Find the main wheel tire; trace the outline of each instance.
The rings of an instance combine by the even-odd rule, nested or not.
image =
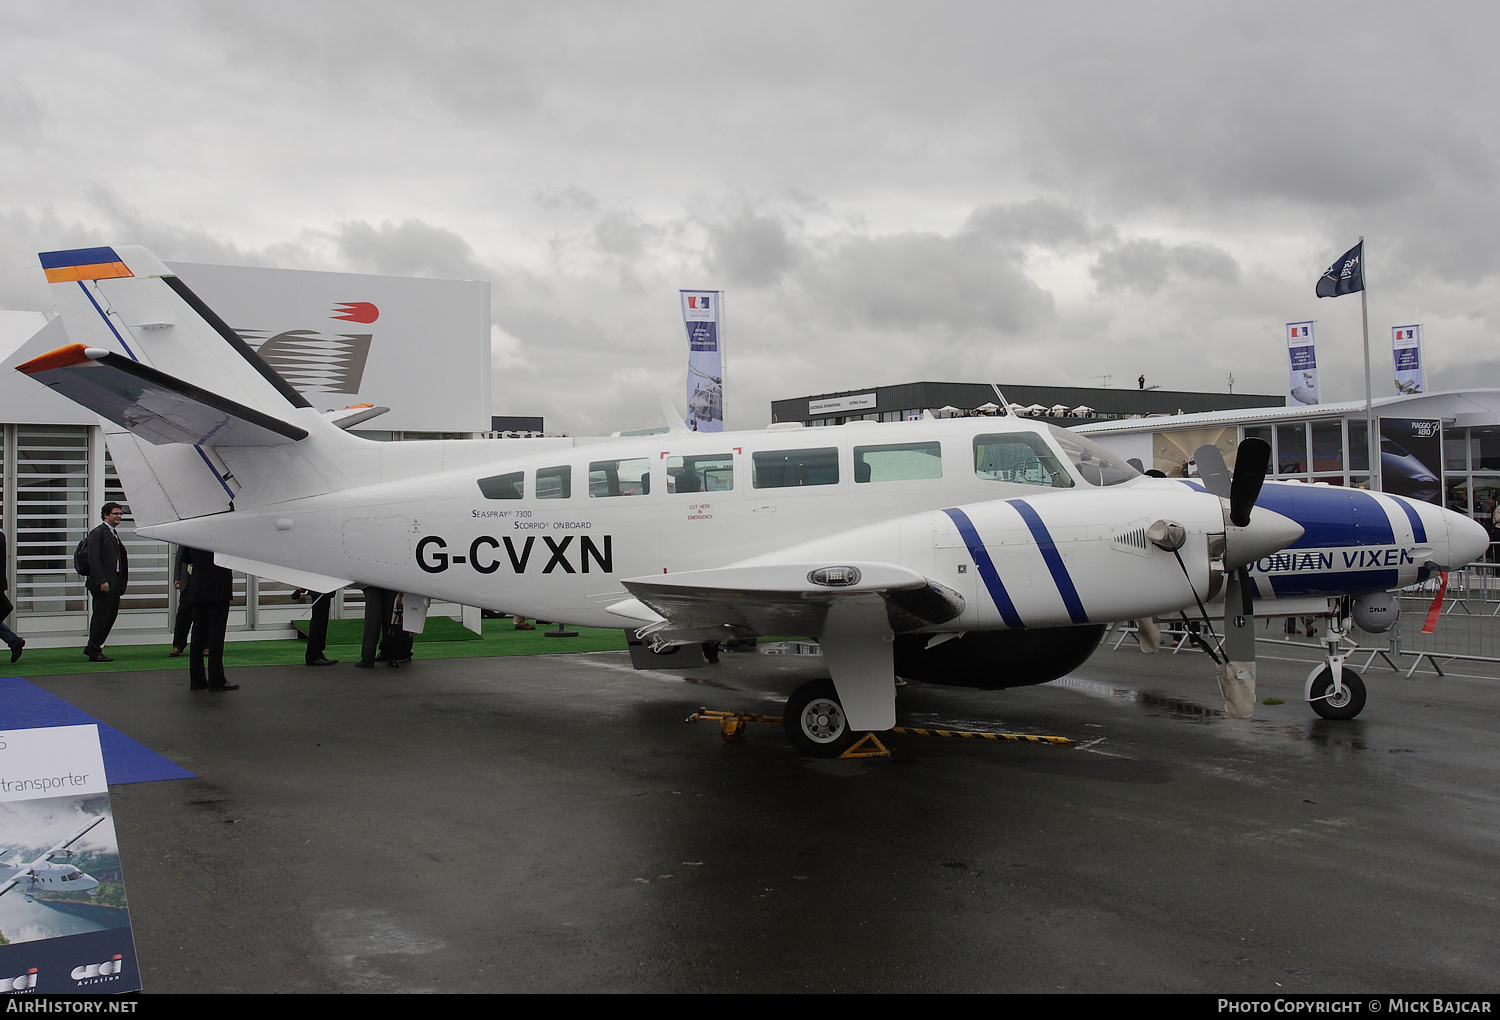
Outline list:
[[[1310,702],[1313,709],[1322,718],[1332,720],[1349,720],[1358,716],[1366,704],[1366,687],[1356,671],[1346,668],[1342,670],[1342,683],[1344,690],[1338,695],[1328,695],[1335,687],[1331,668],[1325,667],[1313,683]]]
[[[794,691],[786,703],[783,713],[783,726],[789,741],[797,751],[808,757],[837,758],[855,742],[856,736],[850,729],[833,683],[828,679],[819,679],[803,684]]]

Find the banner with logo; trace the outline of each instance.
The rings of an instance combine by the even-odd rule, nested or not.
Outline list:
[[[1394,371],[1394,379],[1397,392],[1401,394],[1417,394],[1425,392],[1425,376],[1421,353],[1421,325],[1412,325],[1392,328]]]
[[[97,725],[91,724],[0,732],[0,851],[0,928],[9,944],[0,945],[0,993],[95,994],[139,990],[140,984]]]
[[[1441,505],[1443,492],[1442,474],[1443,460],[1441,419],[1410,419],[1381,417],[1378,422],[1381,441],[1380,466],[1380,487],[1382,491]]]
[[[691,430],[703,432],[722,432],[724,425],[723,398],[723,368],[721,342],[722,313],[722,291],[684,291],[680,292],[689,348],[687,383],[687,425]]]
[[[1290,372],[1289,392],[1290,396],[1289,406],[1317,405],[1319,401],[1317,371],[1314,344],[1314,323],[1309,321],[1286,324]]]

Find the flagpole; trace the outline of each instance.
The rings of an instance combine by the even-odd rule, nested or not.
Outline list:
[[[1379,465],[1379,438],[1376,433],[1373,413],[1368,330],[1367,295],[1368,291],[1367,250],[1363,248],[1364,237],[1360,236],[1361,303],[1364,364],[1365,403],[1370,481],[1370,490],[1380,492]]]

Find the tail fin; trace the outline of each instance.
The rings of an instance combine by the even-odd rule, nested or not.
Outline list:
[[[109,420],[105,436],[139,527],[233,510],[250,472],[236,469],[257,448],[312,442],[334,430],[300,393],[282,378],[182,281],[146,248],[126,245],[44,253],[40,257],[71,344],[18,368]],[[277,498],[314,494],[332,488],[320,471],[304,464],[301,471],[280,474]]]

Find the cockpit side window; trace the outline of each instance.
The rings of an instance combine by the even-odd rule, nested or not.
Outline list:
[[[1054,488],[1071,488],[1075,483],[1040,435],[1032,433],[1007,433],[976,436],[974,440],[975,470],[977,478]]]
[[[1140,472],[1119,457],[1084,436],[1052,425],[1051,430],[1053,437],[1071,461],[1078,475],[1087,483],[1100,486],[1109,486],[1123,483],[1141,476]]]
[[[514,472],[478,479],[478,485],[484,497],[488,499],[507,500],[515,500],[522,499],[524,494],[524,472]]]

